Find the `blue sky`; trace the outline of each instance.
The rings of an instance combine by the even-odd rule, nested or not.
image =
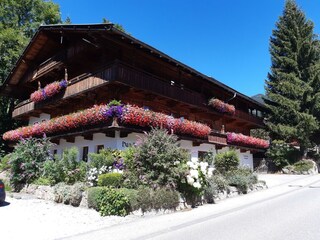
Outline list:
[[[74,24],[87,23],[101,23],[103,16],[112,22],[122,24],[131,35],[205,74],[212,77],[249,96],[264,92],[264,82],[270,67],[269,40],[276,21],[282,13],[285,0],[161,0],[53,0],[60,5],[63,20],[69,16]],[[315,33],[320,33],[320,0],[297,0],[298,5],[303,9],[309,19],[315,23]]]

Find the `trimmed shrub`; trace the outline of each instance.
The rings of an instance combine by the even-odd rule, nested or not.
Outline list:
[[[125,216],[129,214],[130,206],[129,200],[128,199],[124,193],[117,189],[107,187],[105,188],[104,188],[99,192],[97,201],[98,205],[98,210],[102,217],[103,216],[116,215],[121,216]]]
[[[141,207],[139,207],[138,198],[138,190],[132,189],[122,188],[118,190],[120,191],[128,198],[130,206],[130,212],[137,210]]]
[[[314,162],[310,160],[301,160],[297,162],[293,165],[293,167],[294,171],[299,172],[306,172],[313,168],[314,166]]]
[[[174,210],[179,206],[179,202],[180,198],[179,193],[176,191],[171,190],[162,188],[163,189],[160,189],[154,190],[153,195],[153,208],[156,210],[164,209],[165,210]]]
[[[116,188],[120,188],[122,186],[123,180],[123,175],[120,173],[113,172],[115,173],[110,173],[102,174],[98,176],[98,186],[107,186]]]
[[[151,211],[153,208],[153,192],[151,188],[145,187],[139,187],[138,192],[138,196],[137,198],[138,204],[140,208],[143,213],[149,211]]]
[[[90,187],[92,188],[88,188],[88,206],[89,208],[93,208],[98,211],[98,198],[101,194],[101,193],[104,188],[105,187]]]
[[[179,205],[180,196],[178,192],[168,189],[163,189],[165,188],[159,189],[153,190],[153,189],[145,187],[140,187],[138,190],[138,195],[137,199],[138,205],[143,213],[154,209],[158,211],[158,210],[162,209],[167,210],[175,210]]]
[[[231,150],[229,151],[217,154],[215,157],[214,164],[216,171],[217,171],[222,174],[224,174],[230,171],[236,170],[238,168],[240,161],[240,160],[237,154],[234,150]]]

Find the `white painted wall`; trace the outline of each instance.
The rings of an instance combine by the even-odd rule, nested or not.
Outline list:
[[[29,125],[32,125],[37,122],[40,123],[45,120],[49,120],[51,118],[50,114],[43,113],[42,112],[38,118],[36,117],[30,117],[29,120]]]
[[[122,150],[131,145],[135,144],[136,140],[140,137],[143,137],[144,135],[140,133],[132,133],[128,135],[128,136],[124,138],[120,138],[120,134],[118,130],[115,133],[115,138],[109,137],[102,133],[97,133],[93,134],[93,140],[86,140],[81,136],[77,136],[74,143],[68,142],[64,139],[61,139],[58,145],[54,146],[52,150],[57,150],[57,154],[62,154],[63,150],[75,146],[78,148],[79,152],[79,159],[82,159],[83,149],[83,147],[88,146],[89,152],[89,153],[93,153],[97,152],[97,146],[100,145],[104,145],[104,149],[105,148],[117,149]]]
[[[82,159],[83,147],[88,146],[89,153],[97,152],[97,145],[104,145],[104,149],[105,148],[117,149],[122,150],[130,146],[135,144],[139,139],[144,137],[144,134],[138,133],[130,133],[127,137],[121,138],[120,136],[120,132],[116,130],[114,138],[108,137],[102,133],[97,133],[93,134],[93,140],[86,140],[81,136],[76,137],[74,143],[67,142],[63,139],[60,140],[59,144],[53,147],[53,150],[57,150],[57,154],[62,154],[63,150],[75,146],[79,149],[79,159]],[[198,152],[201,151],[206,152],[213,151],[214,156],[218,153],[228,151],[230,147],[225,147],[219,150],[216,149],[214,144],[203,143],[198,146],[193,146],[192,141],[186,140],[181,140],[178,142],[181,147],[189,151],[191,159],[198,159]],[[244,153],[241,153],[240,150],[236,150],[237,153],[240,159],[240,165],[249,167],[253,169],[253,158],[252,154],[248,151]]]

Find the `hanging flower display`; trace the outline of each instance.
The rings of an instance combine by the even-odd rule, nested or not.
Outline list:
[[[165,128],[172,131],[177,134],[182,134],[189,135],[202,138],[206,138],[211,132],[211,128],[204,124],[184,119],[185,118],[174,118],[165,114],[151,111],[135,106],[130,105],[126,105],[123,111],[122,118],[122,122],[129,125],[134,125],[144,127],[160,127]]]
[[[256,137],[247,136],[242,134],[232,133],[227,133],[227,142],[231,144],[235,144],[243,146],[253,147],[262,148],[268,148],[269,146],[269,142],[263,139],[255,138]]]
[[[40,89],[31,94],[30,97],[31,101],[36,102],[40,102],[52,97],[53,96],[59,93],[62,89],[66,88],[68,83],[67,82],[66,80],[63,80],[59,82],[58,81],[51,83],[47,85],[42,89]]]
[[[91,125],[95,125],[109,121],[108,118],[103,114],[105,111],[106,105],[98,105],[91,108],[81,111],[67,115],[59,117],[43,122],[34,124],[34,125],[18,128],[18,129],[6,132],[3,136],[3,140],[16,141],[22,138],[35,137],[39,137],[44,135],[42,134],[52,134],[61,132],[65,132],[82,127],[86,127]]]
[[[162,127],[172,131],[178,134],[184,134],[202,138],[206,138],[211,131],[210,127],[204,124],[180,118],[176,118],[160,113],[155,112],[131,105],[120,105],[116,106],[107,104],[109,105],[103,105],[95,106],[91,108],[64,116],[51,119],[51,120],[35,124],[31,126],[22,127],[5,133],[3,136],[3,140],[16,141],[23,138],[42,136],[44,134],[52,134],[61,132],[65,132],[82,127],[92,126],[99,124],[107,123],[110,118],[117,117],[125,124],[143,127]]]
[[[226,113],[232,115],[236,114],[235,113],[235,109],[234,105],[228,104],[220,100],[215,98],[211,98],[209,101],[208,105],[212,107],[216,110],[222,113]]]

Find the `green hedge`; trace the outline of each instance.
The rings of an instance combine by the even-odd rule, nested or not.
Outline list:
[[[116,189],[109,187],[94,187],[88,189],[88,207],[94,208],[95,209],[100,212],[101,215],[104,216],[113,215],[124,216],[128,215],[131,209],[130,203],[129,199],[122,189]]]
[[[123,175],[120,173],[105,173],[107,174],[103,174],[99,175],[98,180],[98,186],[106,186],[110,187],[119,188],[122,186],[123,182]]]
[[[176,209],[179,205],[179,201],[180,197],[179,192],[165,189],[152,190],[151,188],[142,187],[137,190],[124,188],[116,189],[108,187],[93,187],[88,189],[88,207],[93,208],[100,212],[102,216],[109,215],[117,215],[124,216],[133,211],[140,209],[145,212],[155,209],[156,210],[164,209],[165,210],[172,209]]]

